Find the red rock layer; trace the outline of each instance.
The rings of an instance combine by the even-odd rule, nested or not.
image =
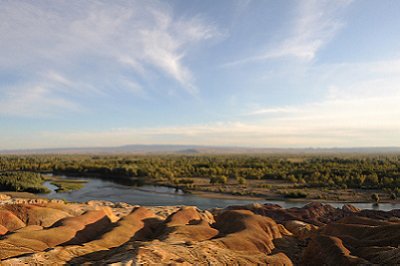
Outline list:
[[[0,263],[11,264],[43,264],[68,263],[72,264],[95,263],[105,264],[120,262],[136,264],[172,264],[177,263],[200,264],[290,264],[309,265],[400,264],[400,227],[399,210],[388,211],[360,210],[350,205],[345,206],[340,210],[329,205],[310,204],[302,208],[285,209],[275,204],[235,206],[216,212],[213,216],[194,207],[173,208],[165,211],[170,216],[158,216],[145,207],[131,207],[120,204],[109,204],[112,208],[102,205],[85,204],[79,205],[41,202],[37,204],[20,204],[0,205]]]

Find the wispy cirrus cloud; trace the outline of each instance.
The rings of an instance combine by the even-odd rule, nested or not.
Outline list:
[[[255,115],[270,114],[275,114],[290,113],[297,112],[298,110],[297,108],[293,107],[278,107],[276,108],[267,108],[261,109],[243,114],[245,116]]]
[[[331,39],[344,24],[336,17],[338,12],[344,7],[348,5],[350,1],[342,1],[338,2],[326,1],[303,1],[299,2],[298,13],[294,20],[294,26],[291,35],[282,41],[277,47],[267,51],[263,58],[270,58],[286,56],[292,56],[307,61],[314,59],[317,51]]]
[[[50,145],[53,138],[55,144],[57,140],[62,140],[68,143],[73,142],[75,146],[102,146],[102,142],[111,145],[124,145],[128,143],[156,144],[189,144],[231,146],[241,145],[251,147],[319,147],[390,146],[396,145],[397,136],[400,131],[400,125],[397,121],[400,116],[400,80],[395,69],[398,64],[397,60],[375,62],[342,64],[338,68],[332,65],[323,67],[332,68],[336,70],[328,80],[329,87],[324,98],[313,102],[273,108],[261,108],[247,112],[235,118],[231,117],[230,122],[224,121],[209,123],[195,123],[189,124],[152,127],[139,127],[135,128],[127,127],[116,128],[99,132],[79,132],[71,133],[49,132],[45,133]],[[319,75],[320,68],[316,66],[315,75]],[[386,67],[386,71],[382,73],[382,66]],[[356,80],[352,80],[348,77],[356,76]]]
[[[270,59],[287,57],[299,59],[304,62],[308,62],[314,59],[318,51],[332,39],[343,26],[344,24],[338,17],[341,10],[351,3],[351,0],[345,1],[312,1],[298,1],[294,13],[292,21],[290,22],[291,28],[285,30],[287,34],[282,33],[283,37],[278,41],[274,43],[269,43],[254,55],[226,64],[229,66],[245,63]]]
[[[60,112],[71,111],[77,111],[82,110],[78,105],[71,101],[66,100],[56,94],[44,85],[39,84],[24,90],[20,89],[9,91],[3,94],[0,101],[1,109],[0,114],[5,115],[29,117],[35,117],[39,116],[44,117],[52,117],[57,116]]]
[[[83,97],[86,93],[100,95],[109,95],[113,93],[113,88],[123,88],[142,98],[148,93],[143,91],[144,86],[159,77],[175,80],[180,87],[190,95],[195,95],[199,93],[193,73],[185,63],[185,58],[192,46],[197,45],[219,34],[216,27],[206,22],[199,16],[190,18],[176,17],[167,3],[159,2],[98,1],[80,2],[58,1],[57,3],[31,2],[9,2],[2,7],[1,15],[5,22],[0,24],[1,36],[0,48],[3,52],[0,61],[0,68],[19,75],[21,79],[10,87],[3,85],[0,94],[7,95],[8,102],[30,103],[18,97],[23,93],[8,93],[11,89],[27,93],[38,95],[36,89],[44,83],[57,83],[70,92],[81,91]],[[77,107],[81,104],[67,93],[57,96],[57,89],[47,86],[48,93],[43,93],[36,99],[44,101],[47,95],[54,94],[54,97],[61,97],[66,102],[73,102]],[[2,114],[16,113],[1,109]],[[7,105],[1,100],[2,107]]]

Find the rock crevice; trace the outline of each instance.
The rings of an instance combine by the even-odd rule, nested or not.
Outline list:
[[[178,263],[199,264],[283,264],[287,265],[324,264],[330,265],[355,264],[400,264],[399,240],[400,236],[399,209],[388,212],[358,209],[348,204],[341,209],[321,204],[309,204],[302,208],[285,209],[276,204],[234,206],[221,210],[202,211],[195,207],[178,206],[164,207],[150,207],[132,206],[127,204],[96,201],[83,204],[67,204],[59,202],[20,202],[0,205],[0,264],[58,264],[63,263],[80,264],[87,263],[108,264],[113,263],[136,264],[142,263],[153,264],[157,263],[170,264]]]

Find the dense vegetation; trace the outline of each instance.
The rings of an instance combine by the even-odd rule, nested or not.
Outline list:
[[[157,155],[95,156],[82,155],[78,156],[67,155],[63,156],[0,156],[0,171],[23,170],[40,172],[50,171],[56,173],[61,173],[87,175],[99,175],[113,177],[141,177],[159,180],[169,180],[175,184],[180,182],[176,178],[204,177],[209,178],[211,183],[224,183],[229,178],[233,178],[244,184],[249,179],[273,179],[284,180],[309,187],[365,188],[388,189],[399,191],[400,183],[400,155],[289,155],[198,155],[194,156],[184,155]]]
[[[51,184],[57,186],[58,188],[54,190],[58,193],[61,193],[73,190],[77,190],[83,188],[84,186],[85,185],[80,183],[74,182],[69,182],[53,181],[55,182],[51,182]]]
[[[0,191],[16,191],[20,192],[21,191],[35,193],[50,193],[50,190],[42,185],[44,178],[39,174],[31,172],[17,171],[19,172],[4,172],[0,174]]]

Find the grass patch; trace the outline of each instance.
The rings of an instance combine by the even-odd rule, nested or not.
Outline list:
[[[243,191],[234,191],[236,190],[232,191],[232,195],[240,196],[244,196],[245,194],[245,192]]]
[[[268,184],[260,184],[255,187],[260,188],[268,188],[268,189],[272,188],[272,185]]]
[[[56,182],[51,182],[51,184],[56,186],[59,187],[55,190],[57,193],[61,193],[73,190],[77,190],[83,188],[84,186],[85,185],[80,183],[74,182],[70,182],[54,181]]]
[[[183,184],[193,184],[194,182],[195,181],[191,178],[181,178],[183,179],[179,179],[178,183]]]
[[[283,194],[285,198],[307,198],[309,195],[309,193],[302,191],[292,191],[288,192],[284,192]]]
[[[32,172],[16,171],[14,172],[5,172],[0,174],[0,184],[1,190],[8,191],[26,192],[35,193],[50,193],[51,191],[47,188],[41,185],[45,180],[42,175]]]

